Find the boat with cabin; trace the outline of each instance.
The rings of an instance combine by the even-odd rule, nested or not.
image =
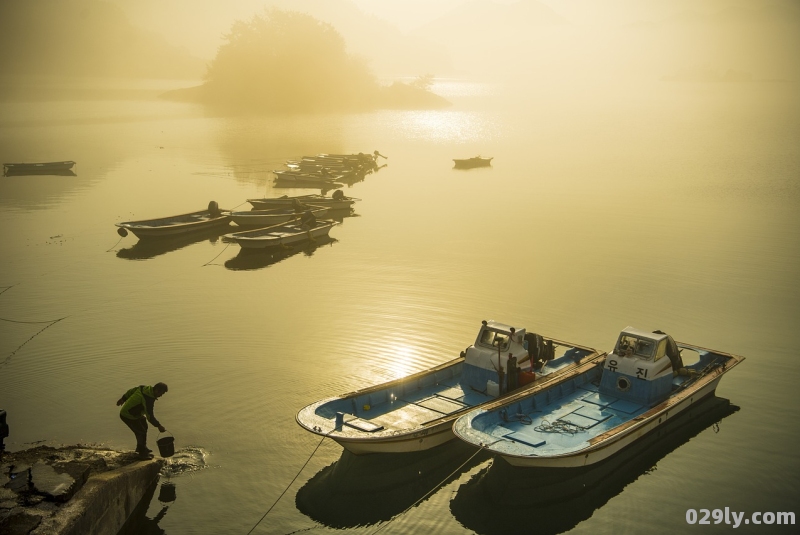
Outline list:
[[[472,410],[456,420],[452,429],[458,438],[501,457],[511,465],[521,467],[577,468],[591,465],[606,459],[662,426],[682,412],[714,392],[723,375],[745,359],[741,356],[674,341],[672,337],[660,331],[649,332],[628,327],[620,333],[612,353],[602,361],[584,364],[571,377],[547,388],[514,395],[507,399]],[[693,352],[692,364],[685,364]]]
[[[220,210],[216,201],[209,201],[208,209],[189,213],[152,219],[122,222],[115,224],[118,228],[118,233],[124,237],[129,230],[140,239],[149,238],[163,238],[196,233],[216,231],[230,225],[229,212]]]
[[[460,416],[476,408],[525,392],[536,392],[547,385],[568,379],[580,366],[595,365],[606,355],[594,349],[546,337],[494,321],[483,321],[474,342],[457,358],[409,376],[315,402],[301,409],[296,416],[297,423],[309,432],[332,439],[354,454],[384,453],[402,453],[430,449],[454,439],[452,424]]]

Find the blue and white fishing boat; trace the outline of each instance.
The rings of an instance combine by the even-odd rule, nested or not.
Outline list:
[[[567,377],[577,368],[600,363],[605,355],[591,348],[547,338],[494,321],[483,321],[475,341],[457,358],[410,376],[313,403],[300,410],[295,418],[298,424],[312,433],[331,438],[354,454],[381,453],[401,453],[429,449],[454,439],[452,424],[458,417],[475,408],[513,396],[518,392],[534,391]]]
[[[460,439],[498,455],[514,466],[568,468],[588,466],[608,458],[664,424],[694,404],[713,393],[725,373],[743,361],[744,357],[674,341],[669,335],[658,331],[652,333],[627,327],[620,334],[612,354],[603,361],[583,364],[569,377],[547,388],[516,394],[507,399],[472,410],[457,419],[454,425],[454,433]],[[689,353],[695,353],[696,362],[684,365]]]

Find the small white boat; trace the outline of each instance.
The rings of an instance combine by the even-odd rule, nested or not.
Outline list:
[[[342,210],[351,208],[357,199],[345,196],[340,190],[336,190],[330,198],[324,195],[314,194],[295,196],[284,196],[276,198],[250,199],[247,200],[254,208],[259,209],[284,208],[296,206],[298,203],[305,204],[312,204],[316,206],[325,206],[332,210]]]
[[[313,240],[327,235],[332,227],[338,224],[336,221],[323,219],[314,221],[312,225],[306,226],[299,221],[295,221],[268,227],[229,234],[225,237],[236,241],[242,248],[251,249],[265,249],[283,246],[287,246],[305,241]]]
[[[560,380],[582,365],[596,365],[605,356],[594,349],[545,338],[495,321],[483,321],[476,340],[457,358],[410,376],[312,403],[299,411],[295,419],[300,426],[312,433],[330,438],[354,454],[383,453],[401,453],[431,449],[454,439],[452,424],[460,415],[489,403],[512,396],[517,392],[537,391],[544,386]]]
[[[299,219],[302,213],[293,208],[273,208],[275,209],[226,212],[234,223],[240,226],[247,227],[265,227],[287,222],[294,219]],[[330,208],[318,206],[307,206],[313,216],[317,218],[324,218],[327,214]]]
[[[225,212],[220,210],[216,202],[211,200],[208,209],[190,213],[152,219],[117,223],[118,233],[123,236],[127,235],[127,231],[134,233],[139,239],[152,238],[171,237],[226,227],[230,225],[230,216]]]
[[[592,465],[608,458],[670,421],[680,413],[713,393],[724,374],[743,361],[744,357],[674,341],[671,337],[659,331],[651,333],[627,327],[619,336],[613,352],[600,364],[583,365],[567,380],[537,392],[517,394],[508,399],[467,412],[454,423],[454,432],[460,439],[500,456],[512,466],[547,468],[576,468]],[[684,365],[685,353],[696,353],[697,360],[689,365]]]

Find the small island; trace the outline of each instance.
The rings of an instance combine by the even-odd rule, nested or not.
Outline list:
[[[449,106],[450,102],[430,91],[432,75],[420,76],[411,83],[395,82],[388,86],[380,85],[364,61],[347,53],[345,41],[335,28],[306,14],[269,8],[261,15],[256,15],[249,21],[236,21],[213,61],[209,64],[203,85],[170,91],[161,96],[168,99],[201,103],[222,113],[291,113],[354,112],[378,109],[437,109]]]

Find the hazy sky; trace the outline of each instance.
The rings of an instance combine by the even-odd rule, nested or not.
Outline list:
[[[133,23],[163,34],[167,40],[206,60],[213,58],[233,20],[250,18],[268,3],[301,10],[332,23],[345,38],[351,51],[369,57],[373,69],[380,74],[417,74],[430,71],[466,72],[469,66],[490,62],[494,70],[503,71],[530,60],[529,69],[579,70],[584,68],[644,72],[654,77],[673,74],[683,69],[706,68],[723,73],[730,69],[751,73],[755,79],[795,78],[800,47],[800,3],[793,0],[571,0],[367,0],[137,0],[111,0],[124,9]],[[527,14],[549,9],[564,22],[556,28],[524,20]],[[485,17],[488,12],[496,12],[496,17]],[[449,55],[448,63],[440,59]]]

